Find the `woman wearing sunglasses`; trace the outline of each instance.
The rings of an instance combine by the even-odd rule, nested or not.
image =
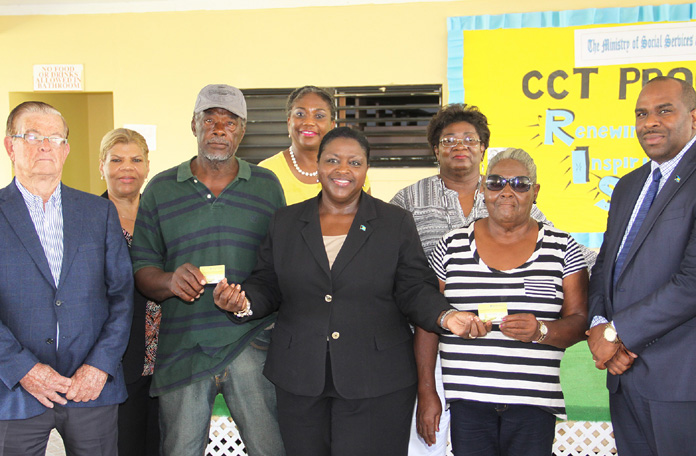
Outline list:
[[[423,248],[427,256],[431,254],[439,240],[450,231],[470,224],[489,215],[480,189],[482,181],[481,165],[490,142],[490,132],[486,116],[476,107],[463,104],[451,104],[441,108],[429,123],[427,130],[428,143],[437,159],[439,167],[439,174],[421,180],[398,191],[390,202],[412,212]],[[431,354],[437,354],[438,336],[416,328],[416,355],[420,360],[418,402],[409,448],[409,456],[446,456],[449,422],[449,411],[445,409],[443,400],[444,394],[438,357],[433,359],[432,365],[428,365]],[[550,224],[541,211],[533,204],[530,215],[536,220]]]
[[[440,286],[451,305],[459,310],[474,313],[484,324],[485,332],[471,331],[468,339],[440,336],[445,395],[450,406],[453,451],[455,455],[547,455],[552,453],[556,417],[565,418],[565,408],[560,382],[560,364],[564,349],[583,339],[587,316],[587,265],[581,250],[570,234],[534,220],[531,212],[540,187],[536,180],[536,167],[531,157],[521,149],[508,149],[491,158],[482,189],[488,216],[466,227],[450,232],[440,241],[431,257],[431,263],[440,281]]]

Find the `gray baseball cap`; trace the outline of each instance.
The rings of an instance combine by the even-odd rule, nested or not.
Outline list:
[[[212,108],[222,108],[236,115],[245,120],[247,119],[247,110],[245,98],[240,90],[231,86],[223,84],[212,84],[206,86],[199,92],[194,109],[194,113],[199,113]]]

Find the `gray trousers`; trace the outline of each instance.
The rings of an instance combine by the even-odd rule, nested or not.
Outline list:
[[[27,419],[19,420],[0,420],[0,456],[45,456],[51,430],[55,428],[62,437],[65,447],[67,456],[117,456],[117,421],[118,405],[95,407],[64,407],[56,404],[53,409],[49,409],[41,415]]]

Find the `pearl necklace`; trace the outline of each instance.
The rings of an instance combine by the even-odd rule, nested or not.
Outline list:
[[[303,171],[298,165],[293,149],[291,144],[289,148],[289,150],[290,156],[293,164],[298,173],[305,176],[310,177],[315,177],[318,175],[318,171],[310,172]]]

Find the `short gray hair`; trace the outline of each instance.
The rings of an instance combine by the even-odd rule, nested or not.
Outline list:
[[[521,164],[526,168],[528,176],[533,184],[537,184],[537,175],[536,166],[531,156],[524,150],[517,148],[508,148],[495,155],[489,160],[486,175],[487,177],[491,172],[491,171],[500,161],[508,159],[515,160]]]
[[[37,113],[57,115],[61,117],[64,127],[65,136],[67,139],[69,132],[67,122],[60,112],[52,106],[46,103],[38,101],[28,101],[20,104],[11,111],[8,117],[6,127],[6,135],[10,136],[18,134],[18,127],[17,122],[24,114]]]

